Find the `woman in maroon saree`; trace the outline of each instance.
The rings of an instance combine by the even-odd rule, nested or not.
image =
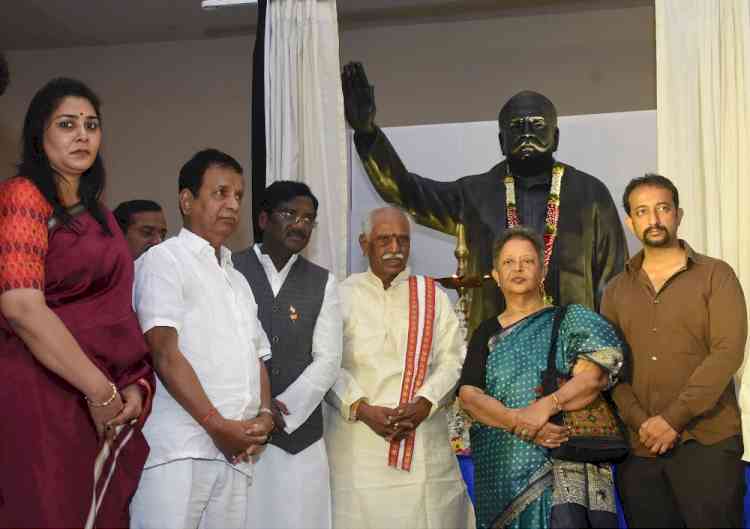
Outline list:
[[[133,266],[127,245],[112,215],[99,202],[104,180],[103,164],[98,153],[101,136],[98,98],[84,84],[68,79],[56,79],[47,84],[32,100],[25,122],[22,160],[18,176],[0,183],[0,364],[4,378],[0,387],[0,527],[128,527],[128,504],[135,491],[149,449],[140,429],[148,411],[153,382],[146,345],[131,306]]]

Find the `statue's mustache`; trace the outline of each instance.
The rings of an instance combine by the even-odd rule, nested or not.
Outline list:
[[[514,148],[512,152],[516,153],[527,147],[531,147],[535,150],[540,152],[544,151],[548,146],[542,142],[534,136],[524,136],[519,139]]]

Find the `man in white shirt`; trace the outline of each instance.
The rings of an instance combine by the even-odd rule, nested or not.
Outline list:
[[[369,215],[359,239],[360,245],[370,264],[368,272],[352,275],[341,284],[342,307],[344,316],[344,346],[340,376],[326,399],[339,410],[326,413],[325,435],[330,457],[334,529],[366,528],[412,529],[474,529],[474,513],[449,440],[446,406],[452,400],[465,354],[465,346],[456,316],[446,294],[430,278],[410,275],[407,265],[410,248],[410,223],[402,211],[390,207],[376,210]]]
[[[178,235],[147,251],[136,263],[134,304],[152,354],[158,378],[152,413],[143,430],[151,449],[131,510],[131,528],[243,528],[245,524],[247,491],[253,477],[250,459],[261,451],[273,427],[269,381],[263,361],[271,355],[269,343],[257,317],[257,306],[247,282],[233,267],[230,251],[222,245],[237,227],[244,186],[241,166],[231,157],[213,148],[199,152],[181,168],[179,180],[179,200],[184,226]]]
[[[258,220],[263,242],[233,256],[235,267],[247,278],[259,307],[259,319],[271,340],[273,356],[267,363],[270,376],[277,431],[256,464],[253,486],[249,490],[247,527],[251,529],[331,529],[331,503],[328,460],[323,436],[322,400],[335,381],[341,364],[342,328],[340,305],[335,279],[330,272],[310,262],[299,254],[307,245],[316,223],[318,201],[305,183],[278,180],[266,189],[262,198]]]

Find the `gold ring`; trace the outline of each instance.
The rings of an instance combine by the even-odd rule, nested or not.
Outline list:
[[[521,431],[521,435],[525,437],[528,435],[528,430],[525,429]]]

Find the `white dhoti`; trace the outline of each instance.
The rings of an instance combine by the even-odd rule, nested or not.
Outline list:
[[[253,484],[248,490],[248,504],[246,522],[246,529],[331,529],[331,496],[328,461],[325,443],[322,439],[296,454],[290,454],[275,446],[269,444],[260,456],[255,466],[253,477]]]
[[[474,512],[447,436],[447,418],[445,412],[441,410],[423,423],[418,430],[411,470],[407,472],[386,465],[390,445],[361,422],[343,424],[334,435],[327,436],[331,455],[331,482],[333,499],[334,529],[473,529],[475,525]],[[332,411],[333,421],[341,420]],[[427,433],[422,435],[421,428]]]

